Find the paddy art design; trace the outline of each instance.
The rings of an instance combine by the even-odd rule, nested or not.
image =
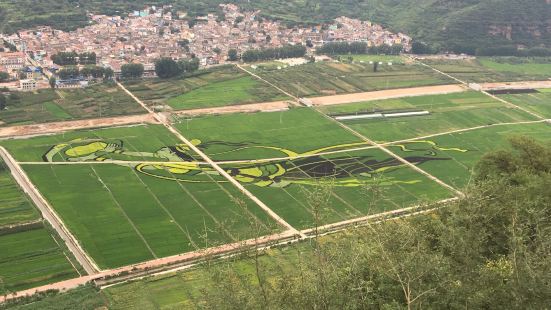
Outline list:
[[[394,177],[392,172],[408,168],[400,161],[391,157],[380,159],[370,155],[352,156],[338,151],[370,146],[363,142],[329,146],[301,153],[280,147],[257,145],[251,142],[233,143],[214,141],[204,143],[198,140],[192,140],[193,144],[209,154],[237,153],[248,150],[260,149],[272,151],[280,157],[255,160],[236,160],[219,163],[230,175],[241,183],[264,187],[286,187],[294,184],[307,185],[317,185],[329,182],[332,186],[353,187],[376,183],[383,186],[402,184],[414,184],[422,181],[417,179],[401,180]],[[53,146],[43,156],[44,162],[106,162],[130,167],[140,174],[164,180],[194,183],[228,182],[213,168],[208,164],[196,160],[188,147],[183,144],[163,147],[154,152],[140,152],[126,149],[123,140],[95,139],[76,139],[71,141]],[[441,155],[445,152],[467,152],[467,150],[456,148],[444,148],[431,141],[415,141],[391,146],[398,147],[403,151],[415,154],[403,158],[417,166],[432,161],[443,161],[452,159]],[[223,147],[223,151],[209,153],[209,149],[219,149]]]

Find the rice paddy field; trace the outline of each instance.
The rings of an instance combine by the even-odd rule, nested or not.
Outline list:
[[[7,96],[7,109],[0,111],[0,121],[2,126],[20,125],[49,122],[79,119],[94,118],[143,113],[145,112],[134,100],[115,85],[116,84],[105,83],[101,83],[87,88],[79,89],[73,89],[53,90],[49,89],[32,92],[14,92]]]
[[[368,63],[362,63],[358,62],[351,63],[325,62],[312,63],[278,70],[255,70],[254,73],[283,89],[289,93],[298,97],[306,97],[370,91],[388,89],[447,84],[452,84],[454,81],[436,73],[432,70],[420,65],[407,63],[387,64],[379,65],[378,72],[373,72],[373,66]]]
[[[271,87],[240,70],[234,66],[222,66],[199,71],[185,78],[163,79],[155,79],[139,81],[126,82],[126,87],[145,102],[153,106],[160,106],[167,105],[176,110],[184,110],[198,108],[205,108],[241,104],[275,101],[289,99]]]
[[[479,92],[463,92],[455,94],[423,96],[385,100],[355,103],[331,106],[319,107],[323,112],[329,115],[348,115],[391,112],[428,111],[430,115],[396,117],[390,118],[364,119],[348,120],[342,121],[345,125],[372,139],[383,142],[387,142],[413,138],[454,130],[494,124],[538,120],[535,117],[519,109],[507,105]]]
[[[243,196],[240,192],[218,176],[211,176],[212,168],[199,165],[139,165],[145,161],[173,161],[178,140],[161,126],[139,126],[76,132],[63,135],[40,137],[28,140],[14,140],[5,142],[5,147],[20,161],[31,179],[90,255],[101,268],[111,268],[191,251],[198,249],[268,234],[280,229],[254,204]],[[95,161],[125,160],[133,163],[123,164],[94,164]],[[190,171],[196,175],[191,181],[185,174]],[[45,165],[35,163],[44,162],[45,158],[52,162]],[[72,165],[60,163],[83,161]]]
[[[516,105],[520,106],[533,112],[546,118],[551,118],[551,89],[542,89],[537,91],[536,89],[534,93],[520,94],[516,94],[500,95],[500,97]]]
[[[23,223],[27,223],[39,219],[38,213],[12,177],[8,168],[0,158],[0,228],[7,226],[15,225]]]
[[[485,153],[496,150],[509,148],[508,139],[510,136],[521,135],[531,137],[543,143],[551,143],[551,125],[545,122],[532,124],[521,124],[497,126],[460,133],[448,134],[430,138],[433,144],[439,147],[433,150],[438,156],[449,158],[449,160],[443,161],[433,161],[425,165],[423,169],[428,172],[446,182],[460,188],[467,184],[474,169],[477,163]],[[421,140],[408,143],[402,143],[389,147],[400,156],[406,156],[410,154],[416,154],[418,145],[424,143],[422,138]]]
[[[551,71],[551,60],[548,58],[526,58],[504,57],[480,57],[476,59],[462,60],[423,60],[421,61],[437,69],[467,82],[477,83],[490,82],[525,81],[530,80],[544,80],[548,79]]]
[[[253,118],[246,114],[238,114],[197,118],[189,122],[183,121],[178,127],[184,135],[203,142],[203,151],[215,160],[235,162],[221,165],[228,171],[235,171],[235,177],[247,186],[249,190],[292,225],[299,228],[309,228],[316,222],[326,224],[375,213],[402,208],[413,203],[449,198],[451,193],[423,176],[355,136],[314,110],[303,108],[298,108],[283,112],[259,113]],[[330,188],[332,194],[320,207],[311,201],[324,188]],[[386,192],[385,199],[375,201],[372,189],[377,187]],[[434,158],[414,158],[421,166]],[[253,164],[247,160],[256,160]]]
[[[41,225],[35,226],[26,230],[11,233],[9,232],[0,232],[0,294],[5,294],[60,281],[76,277],[79,275],[76,269],[74,268],[62,249],[52,235],[49,230]]]

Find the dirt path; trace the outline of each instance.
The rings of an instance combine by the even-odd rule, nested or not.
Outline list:
[[[220,114],[243,113],[266,112],[284,111],[289,109],[289,105],[294,103],[287,101],[274,101],[276,102],[255,103],[251,104],[237,105],[225,106],[221,107],[207,108],[187,110],[176,111],[172,112],[177,115],[192,116]]]
[[[150,115],[146,114],[139,115],[125,116],[118,117],[94,119],[69,121],[38,124],[6,127],[0,128],[0,137],[7,137],[28,136],[48,134],[80,129],[102,127],[119,126],[140,123],[156,123],[155,119]]]
[[[377,91],[358,93],[308,98],[312,105],[317,106],[331,105],[380,100],[419,96],[455,93],[467,91],[467,88],[458,84],[453,84],[451,85],[445,85],[421,87],[408,88],[387,90]]]
[[[490,90],[513,89],[536,89],[551,88],[551,79],[546,81],[532,81],[510,82],[484,83],[480,84],[483,90]]]
[[[0,145],[0,155],[11,171],[14,178],[24,191],[31,199],[40,211],[42,215],[52,226],[58,233],[72,253],[88,274],[96,274],[99,268],[80,246],[77,240],[69,231],[65,226],[60,218],[51,207],[44,197],[40,193],[30,180],[26,174],[16,162],[12,156],[2,147]]]
[[[225,178],[245,195],[254,202],[279,224],[298,235],[302,234],[272,210],[257,197],[244,187],[240,182],[235,179],[202,151],[185,137],[171,125],[166,116],[160,113],[156,113],[149,107],[132,93],[117,81],[118,86],[129,95],[162,124],[179,139],[187,145],[191,150],[197,154],[207,163],[216,170],[219,174]]]

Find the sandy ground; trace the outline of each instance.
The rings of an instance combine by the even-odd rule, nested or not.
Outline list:
[[[467,89],[463,86],[456,84],[451,85],[445,85],[422,87],[376,91],[370,92],[347,94],[331,96],[317,97],[307,99],[313,106],[332,105],[368,101],[408,97],[428,95],[432,95],[454,93],[466,91]]]
[[[270,111],[278,111],[287,110],[290,104],[286,101],[275,101],[277,102],[256,103],[252,104],[238,105],[210,108],[195,109],[191,110],[175,111],[174,113],[178,115],[188,115],[192,116],[205,115],[220,114],[243,113],[251,113],[263,111],[265,112]]]
[[[511,82],[489,83],[484,83],[480,84],[483,90],[489,90],[512,89],[530,89],[547,88],[551,88],[551,79],[546,81],[533,81]]]
[[[81,120],[61,122],[16,126],[0,128],[0,137],[4,137],[27,136],[60,132],[79,129],[88,128],[104,127],[125,125],[139,123],[157,123],[152,116],[148,114],[143,114],[141,115],[137,115],[117,117],[96,119]]]

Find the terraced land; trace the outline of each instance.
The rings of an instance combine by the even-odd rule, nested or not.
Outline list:
[[[551,60],[548,58],[534,58],[494,57],[480,57],[480,58],[468,60],[422,60],[422,62],[464,81],[473,83],[494,82],[504,82],[538,80],[547,80],[551,71]]]
[[[360,133],[375,140],[388,142],[424,136],[448,131],[495,124],[538,120],[535,117],[519,109],[507,105],[481,93],[475,92],[465,92],[452,94],[424,96],[346,104],[320,107],[320,110],[329,115],[348,115],[378,113],[389,113],[419,111],[428,111],[431,115],[392,117],[386,117],[374,119],[343,120],[342,122]]]
[[[524,94],[516,94],[500,95],[499,97],[504,99],[514,104],[522,107],[546,118],[551,118],[551,89],[541,89],[534,93]]]
[[[81,119],[144,113],[144,111],[133,99],[119,89],[115,84],[107,83],[103,83],[81,89],[59,90],[41,90],[34,92],[15,92],[7,95],[7,109],[0,111],[0,124],[4,126],[11,125],[18,125]]]
[[[279,230],[264,212],[219,176],[214,175],[211,167],[192,164],[147,164],[151,161],[174,161],[179,141],[161,126],[139,126],[75,132],[63,135],[40,137],[27,140],[6,141],[5,145],[18,160],[27,162],[23,167],[31,179],[90,255],[101,268],[117,267],[152,259],[269,234]],[[111,160],[134,161],[127,164],[101,163]],[[44,160],[53,161],[46,164],[36,164]],[[192,170],[193,177],[188,177],[186,173]],[[70,161],[78,164],[61,164]]]
[[[138,97],[145,102],[153,106],[162,105],[167,105],[176,110],[216,107],[230,105],[265,102],[289,99],[276,90],[233,66],[223,66],[199,71],[183,78],[165,79],[154,79],[135,82],[126,82],[125,86]]]
[[[452,84],[454,81],[423,66],[414,64],[398,63],[391,66],[387,64],[379,65],[377,73],[373,69],[373,65],[366,63],[358,63],[317,62],[288,68],[280,70],[266,70],[258,69],[253,72],[291,94],[300,97],[307,97],[348,93],[353,93],[387,89],[446,84]]]

